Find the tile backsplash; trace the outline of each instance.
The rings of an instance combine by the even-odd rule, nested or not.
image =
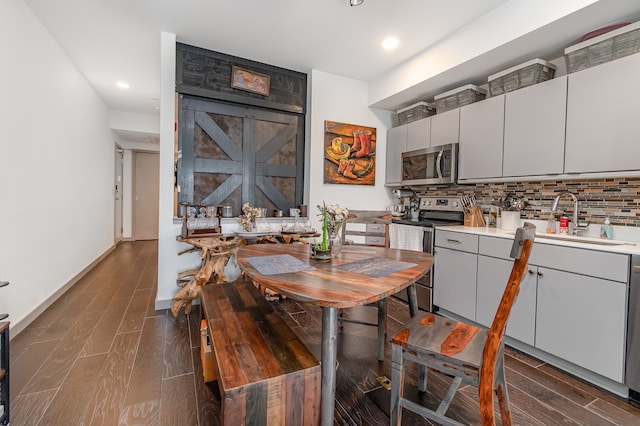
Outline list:
[[[502,200],[507,194],[514,193],[518,197],[525,199],[529,204],[527,208],[521,212],[522,219],[543,220],[548,218],[554,198],[562,191],[570,191],[579,198],[579,221],[597,224],[603,223],[605,216],[609,216],[612,224],[616,225],[640,227],[640,178],[612,178],[610,179],[590,179],[566,181],[542,181],[491,183],[467,185],[455,185],[444,187],[432,187],[424,188],[418,193],[426,195],[469,195],[474,194],[479,204],[487,207],[494,201]],[[573,213],[573,204],[569,198],[563,197],[560,202],[557,217],[563,210],[570,218]]]

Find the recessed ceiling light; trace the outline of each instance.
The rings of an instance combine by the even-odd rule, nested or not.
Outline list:
[[[395,37],[386,37],[382,42],[382,47],[386,50],[392,50],[396,48],[399,44],[399,40]]]
[[[124,82],[121,81],[116,83],[117,87],[121,88],[122,89],[129,89],[131,84]]]

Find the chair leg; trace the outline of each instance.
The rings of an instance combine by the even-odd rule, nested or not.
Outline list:
[[[382,299],[377,302],[378,318],[378,361],[384,361],[384,351],[386,332],[387,306],[386,299]]]
[[[501,414],[502,424],[504,426],[511,426],[512,422],[510,410],[508,394],[506,382],[504,365],[504,361],[502,358],[497,367],[496,386],[496,391]]]
[[[403,396],[405,374],[404,365],[403,350],[401,346],[392,343],[392,362],[391,381],[392,383],[390,405],[390,425],[400,426],[402,419],[402,408],[400,404],[400,400]]]
[[[417,295],[416,291],[415,284],[406,287],[409,304],[410,316],[413,317],[418,313]],[[420,392],[426,392],[427,380],[427,374],[426,367],[420,363],[419,367],[418,380],[418,388]]]
[[[418,390],[423,393],[426,392],[427,388],[427,370],[425,365],[419,363],[418,368]]]

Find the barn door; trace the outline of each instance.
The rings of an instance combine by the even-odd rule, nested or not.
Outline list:
[[[303,189],[304,137],[304,123],[300,115],[181,96],[179,148],[181,152],[178,165],[179,203],[201,205],[232,205],[234,215],[240,214],[242,203],[249,203],[254,206],[286,211],[302,202]]]

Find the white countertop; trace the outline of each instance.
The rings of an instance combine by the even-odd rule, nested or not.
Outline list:
[[[587,237],[554,234],[549,238],[545,238],[546,234],[546,221],[526,220],[536,226],[536,244],[546,244],[559,245],[584,249],[615,253],[634,255],[640,255],[640,242],[633,240],[622,241],[620,240],[608,240],[595,237],[585,236]],[[484,227],[473,227],[461,226],[437,226],[435,230],[444,230],[486,236],[513,239],[515,231],[498,228]],[[615,245],[593,244],[599,242],[613,242],[622,244]],[[578,239],[585,242],[572,241]]]

